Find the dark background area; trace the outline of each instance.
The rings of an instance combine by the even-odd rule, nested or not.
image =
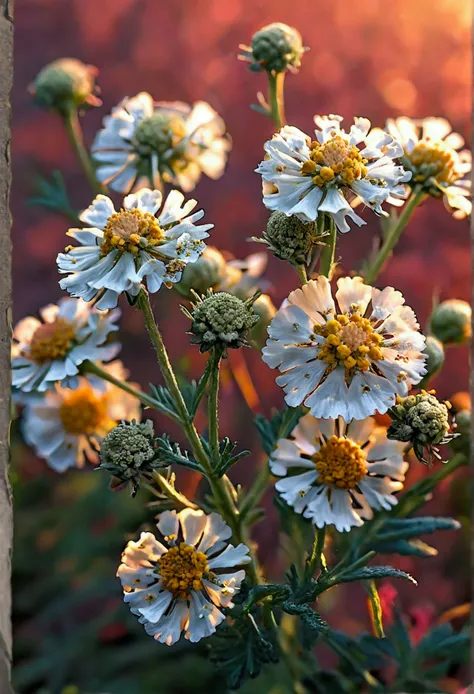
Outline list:
[[[34,107],[27,89],[42,65],[67,55],[98,66],[104,106],[89,113],[82,119],[86,141],[90,143],[103,118],[122,97],[148,90],[156,100],[208,101],[223,117],[234,142],[225,175],[215,183],[204,177],[193,194],[215,227],[210,243],[241,258],[260,249],[246,240],[262,232],[268,215],[261,201],[260,179],[253,171],[262,157],[262,145],[273,133],[271,122],[248,108],[257,91],[266,89],[264,75],[255,75],[236,59],[239,43],[249,43],[252,33],[268,22],[283,21],[298,27],[309,50],[304,56],[300,73],[286,78],[287,121],[311,133],[313,114],[338,113],[350,120],[355,115],[365,116],[380,127],[389,116],[445,116],[466,139],[470,130],[470,4],[464,0],[378,0],[287,3],[280,0],[172,0],[24,0],[16,6],[15,73],[13,96],[13,173],[14,321],[61,297],[54,257],[66,244],[67,219],[27,204],[37,175],[61,169],[74,205],[82,209],[92,200],[58,118]],[[469,222],[453,220],[439,201],[429,200],[416,213],[378,283],[397,286],[424,325],[434,298],[470,298]],[[15,481],[38,488],[38,476],[47,479],[43,500],[30,490],[21,492],[16,514],[17,544],[28,536],[35,552],[52,551],[71,500],[81,498],[91,473],[72,474],[70,480],[58,479],[18,443],[15,454]],[[438,558],[426,560],[400,559],[396,565],[415,574],[421,587],[399,586],[405,608],[423,605],[435,615],[470,599],[467,527],[460,534],[437,535]],[[204,362],[185,334],[187,326],[175,295],[164,290],[152,299],[174,362],[189,375],[199,375]],[[107,503],[109,523],[98,515],[100,551],[109,558],[110,600],[120,600],[118,584],[112,578],[127,531],[133,537],[144,518],[125,501]],[[133,378],[143,384],[160,381],[138,313],[123,304],[122,357]],[[37,578],[35,563],[25,557],[28,573],[21,573],[19,584],[31,601],[17,604],[17,631],[27,644],[19,659],[37,657],[35,610],[35,598],[44,607],[65,598],[66,584],[33,598]],[[231,379],[225,379],[222,395],[221,432],[256,451],[258,443],[251,415]],[[368,626],[363,590],[331,592],[323,616],[354,634]],[[370,246],[379,221],[366,211],[367,226],[340,237],[337,253],[346,272],[357,268]],[[434,385],[442,399],[468,387],[469,369],[467,348],[449,351],[444,369]],[[457,480],[445,482],[426,511],[466,518],[470,508],[462,471]],[[248,350],[245,355],[265,412],[282,404],[282,394],[274,382],[274,373],[263,364],[258,353]],[[266,277],[271,282],[273,302],[278,306],[296,284],[291,268],[271,257]],[[279,558],[275,550],[275,519],[268,494],[269,517],[256,531],[270,574],[278,572]],[[56,532],[56,540],[35,540],[32,507],[38,519],[48,506],[47,530]],[[261,458],[255,454],[239,465],[236,475],[240,481],[251,480]],[[124,505],[133,525],[122,528],[116,517]],[[412,480],[425,474],[425,468],[414,462],[410,475]],[[90,529],[85,528],[77,543],[86,542]],[[182,482],[189,490],[195,482],[189,477]],[[104,540],[113,526],[116,540]],[[127,607],[117,606],[122,619]],[[158,419],[158,429],[169,426]]]

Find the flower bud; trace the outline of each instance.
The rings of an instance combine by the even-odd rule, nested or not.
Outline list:
[[[253,306],[255,313],[259,318],[258,322],[256,324],[251,330],[249,334],[249,341],[259,349],[262,349],[265,344],[268,337],[268,327],[271,321],[276,314],[277,310],[268,294],[262,294],[255,302]]]
[[[255,313],[252,305],[257,298],[258,294],[245,301],[226,292],[218,292],[198,299],[197,303],[193,305],[192,312],[182,309],[192,320],[191,332],[192,336],[190,342],[199,345],[201,353],[216,348],[221,349],[225,355],[227,348],[239,348],[244,345],[248,344],[246,339],[249,331],[255,326],[259,318]]]
[[[426,387],[433,377],[439,372],[443,365],[445,356],[443,344],[436,338],[430,335],[426,339],[426,343],[424,351],[426,358],[425,367],[426,365],[427,372],[420,383],[420,387],[422,388]]]
[[[452,437],[448,435],[450,425],[448,415],[448,408],[445,403],[441,402],[431,393],[422,390],[419,394],[397,399],[397,404],[388,411],[393,420],[387,432],[387,438],[405,442],[411,442],[416,456],[422,462],[430,464],[433,455],[439,458],[435,445],[449,442]],[[429,457],[425,458],[425,448],[428,452]]]
[[[133,497],[138,489],[141,476],[163,466],[162,462],[156,460],[153,423],[149,419],[144,423],[136,423],[134,419],[131,423],[123,422],[110,431],[102,442],[100,450],[100,469],[108,470],[111,474],[123,483],[130,483]]]
[[[470,409],[464,409],[455,413],[454,418],[454,431],[457,436],[450,441],[450,446],[454,453],[460,452],[465,454],[470,460],[472,436],[472,415]]]
[[[295,72],[300,67],[302,54],[308,49],[303,47],[301,34],[294,28],[282,23],[273,23],[264,27],[254,34],[250,46],[241,45],[241,58],[250,62],[250,69],[256,71],[264,70],[275,73],[280,73],[288,69]]]
[[[315,243],[317,238],[316,224],[313,222],[305,223],[295,216],[288,217],[285,213],[276,211],[269,217],[266,230],[263,235],[262,239],[254,238],[254,240],[265,243],[273,254],[278,258],[282,260],[286,260],[294,265],[301,265],[307,263],[311,250]]]
[[[187,264],[183,272],[180,282],[174,285],[180,294],[187,299],[192,300],[191,290],[201,295],[206,293],[210,289],[220,288],[221,284],[225,281],[227,270],[226,262],[222,254],[216,248],[207,246],[196,262]]]
[[[72,108],[77,108],[86,103],[92,106],[98,106],[102,103],[95,94],[97,90],[95,79],[98,73],[98,69],[91,65],[87,65],[76,59],[70,58],[62,58],[48,64],[40,71],[30,89],[38,106],[65,114]]]
[[[441,303],[433,310],[430,321],[431,332],[445,345],[456,344],[462,344],[468,341],[471,337],[472,332],[471,325],[471,308],[469,304],[463,300],[451,299]]]

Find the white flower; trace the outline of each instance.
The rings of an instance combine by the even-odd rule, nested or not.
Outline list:
[[[77,380],[78,368],[85,360],[99,361],[107,361],[114,358],[121,348],[118,343],[105,344],[111,332],[117,331],[118,327],[115,323],[121,312],[117,310],[103,314],[80,299],[62,298],[57,305],[51,304],[40,310],[41,321],[33,317],[26,317],[18,323],[13,332],[12,357],[12,385],[26,392],[37,391],[42,392],[53,387],[56,382],[61,382],[69,387],[74,387]]]
[[[217,626],[226,618],[220,608],[232,608],[234,595],[239,592],[241,583],[245,576],[245,570],[234,568],[250,562],[249,549],[243,543],[235,547],[225,542],[231,537],[231,530],[218,513],[207,515],[200,511],[185,509],[180,512],[167,511],[159,515],[157,526],[160,536],[160,541],[151,532],[143,532],[138,542],[129,542],[122,556],[122,562],[117,573],[124,589],[124,598],[147,632],[160,642],[172,645],[179,640],[182,631],[191,642],[196,642],[214,633]]]
[[[471,213],[472,205],[470,199],[471,182],[469,177],[472,164],[471,152],[467,149],[460,151],[464,144],[463,136],[453,132],[451,124],[444,118],[431,117],[419,120],[413,120],[407,117],[387,120],[387,130],[402,145],[404,152],[401,160],[406,169],[412,172],[411,188],[420,187],[426,194],[438,198],[443,197],[446,207],[451,210],[455,218],[463,218]]]
[[[386,215],[381,206],[385,202],[401,204],[397,198],[404,195],[405,189],[402,183],[410,180],[411,174],[392,161],[403,154],[401,146],[392,136],[379,129],[370,130],[370,121],[365,118],[355,118],[348,134],[340,128],[342,117],[335,115],[325,116],[315,116],[314,120],[319,129],[315,131],[317,140],[313,142],[307,134],[292,126],[285,126],[264,145],[266,156],[255,171],[262,175],[265,206],[270,210],[283,212],[289,216],[295,215],[304,221],[315,221],[319,214],[326,213],[333,219],[339,232],[348,232],[347,216],[360,226],[367,223],[355,213],[349,202],[359,199],[378,214]]]
[[[159,290],[162,284],[178,282],[186,264],[197,260],[206,246],[201,239],[208,237],[212,224],[195,225],[205,215],[202,210],[190,214],[197,204],[195,200],[184,201],[184,197],[177,189],[170,192],[158,216],[155,216],[162,203],[162,193],[156,190],[142,189],[136,194],[130,194],[123,200],[123,209],[116,211],[111,200],[106,196],[98,195],[89,208],[80,215],[80,219],[91,227],[84,229],[71,229],[66,233],[80,243],[79,247],[69,246],[65,252],[58,255],[57,262],[60,273],[67,273],[68,277],[60,281],[61,288],[76,296],[88,301],[94,300],[100,310],[116,307],[120,293],[126,292],[136,297],[145,281],[149,292],[153,293]]]
[[[96,465],[99,461],[98,449],[100,441],[122,420],[140,420],[140,406],[136,398],[117,387],[96,377],[87,377],[80,376],[77,388],[73,390],[56,385],[54,390],[46,392],[41,399],[35,399],[26,405],[22,420],[22,430],[25,441],[34,448],[38,456],[45,459],[50,467],[59,473],[71,467],[83,467],[87,460]],[[102,367],[117,379],[124,380],[128,375],[120,361],[116,361]]]
[[[280,439],[270,459],[270,468],[273,473],[284,478],[276,483],[276,488],[286,502],[319,528],[333,524],[339,532],[348,531],[355,526],[361,526],[364,519],[372,519],[374,510],[388,510],[398,502],[393,493],[402,489],[408,464],[403,459],[403,443],[387,440],[385,428],[377,426],[373,417],[347,424],[341,419],[317,419],[308,413],[302,418],[289,439]]]
[[[403,295],[391,287],[380,290],[364,284],[361,278],[342,278],[337,281],[336,304],[333,299],[329,282],[325,277],[321,276],[292,292],[269,326],[269,338],[263,351],[263,359],[270,367],[279,369],[282,373],[275,381],[285,390],[287,405],[294,407],[304,402],[315,417],[328,418],[342,416],[347,422],[353,419],[363,419],[377,411],[384,413],[395,404],[395,395],[405,396],[412,385],[418,383],[426,372],[424,351],[425,339],[420,332],[413,310],[405,305]]]
[[[104,119],[103,128],[96,136],[91,149],[92,155],[98,166],[97,173],[98,179],[113,190],[124,193],[150,186],[161,188],[161,179],[172,183],[187,192],[194,189],[202,173],[213,179],[221,178],[231,146],[224,122],[208,103],[200,101],[191,106],[181,102],[154,102],[150,94],[143,92],[132,98],[126,98]]]

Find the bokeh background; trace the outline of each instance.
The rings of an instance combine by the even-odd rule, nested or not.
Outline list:
[[[63,173],[72,202],[78,209],[90,204],[90,196],[58,118],[34,107],[27,89],[42,65],[61,56],[75,57],[99,67],[103,106],[83,118],[86,141],[90,143],[104,115],[123,97],[147,90],[158,100],[207,101],[224,117],[234,143],[225,175],[217,183],[203,178],[194,194],[215,226],[211,243],[241,259],[260,248],[246,240],[264,229],[267,213],[261,202],[260,178],[252,172],[261,159],[263,142],[273,134],[271,122],[249,108],[259,90],[265,91],[265,76],[253,74],[236,58],[239,46],[264,24],[278,20],[298,27],[309,49],[299,74],[287,78],[286,98],[288,122],[310,132],[314,113],[339,113],[348,119],[361,114],[381,126],[391,116],[445,116],[468,141],[470,129],[470,4],[465,0],[375,0],[290,3],[282,0],[172,0],[24,0],[16,6],[15,75],[13,94],[13,216],[15,321],[60,297],[54,257],[66,244],[67,219],[29,204],[37,176],[58,168]],[[19,694],[61,692],[66,685],[78,685],[82,693],[110,690],[113,694],[158,693],[199,691],[178,677],[164,674],[181,657],[189,658],[185,670],[206,687],[217,687],[212,674],[194,653],[177,649],[157,671],[151,666],[163,653],[130,619],[113,574],[126,538],[135,536],[145,517],[139,503],[108,493],[101,473],[83,472],[58,477],[17,441],[13,450],[13,478],[16,494],[15,606],[16,684]],[[399,288],[424,324],[434,297],[470,299],[470,263],[468,221],[454,221],[438,201],[430,200],[419,209],[379,282]],[[464,519],[464,531],[436,536],[439,557],[427,560],[401,559],[397,565],[415,574],[422,587],[400,586],[400,599],[405,611],[421,610],[424,619],[435,620],[446,610],[469,600],[468,522],[469,500],[464,472],[444,484],[427,510]],[[183,373],[198,375],[204,363],[185,336],[186,322],[174,294],[163,290],[153,301],[174,361]],[[144,384],[160,381],[138,314],[123,305],[122,356],[133,378]],[[258,444],[250,413],[231,378],[227,378],[222,393],[222,432],[255,451]],[[325,604],[324,616],[353,635],[368,627],[363,589],[339,592]],[[468,389],[468,349],[460,348],[448,354],[445,368],[435,384],[440,398]],[[345,270],[355,270],[370,247],[377,220],[366,215],[369,224],[340,238],[338,252]],[[282,403],[282,395],[258,353],[247,350],[246,357],[265,414]],[[269,493],[264,501],[269,517],[255,529],[270,576],[277,577],[281,561],[275,543],[275,518]],[[266,275],[277,306],[296,285],[291,268],[270,257]],[[239,467],[235,475],[245,484],[262,460],[255,454]],[[421,465],[412,465],[411,480],[425,473]],[[188,477],[181,481],[189,490],[196,482]],[[157,419],[159,431],[169,425]]]

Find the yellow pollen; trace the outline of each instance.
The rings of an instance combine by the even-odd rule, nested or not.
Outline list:
[[[108,417],[107,394],[97,395],[89,385],[79,387],[75,390],[67,391],[63,402],[60,407],[59,413],[61,421],[66,432],[75,435],[90,435],[99,433],[104,435],[115,426],[116,422]]]
[[[202,580],[205,574],[209,573],[207,556],[203,553],[188,545],[184,541],[177,546],[170,548],[166,553],[162,555],[158,562],[158,571],[162,578],[164,588],[173,594],[174,597],[184,599],[188,597],[191,590],[199,591],[203,589],[203,584]]]
[[[306,175],[311,175],[315,185],[321,187],[330,182],[344,186],[349,186],[356,180],[363,178],[367,175],[367,159],[363,158],[358,148],[348,143],[341,135],[335,134],[323,145],[315,141],[310,144],[310,159],[303,163],[301,172]]]
[[[22,352],[22,355],[28,357],[37,364],[41,365],[49,361],[62,358],[66,355],[73,345],[75,334],[74,326],[63,318],[57,318],[54,322],[42,324],[38,327],[32,336],[28,351]]]
[[[318,472],[320,480],[324,485],[350,490],[355,488],[365,476],[368,472],[365,455],[360,446],[354,442],[346,438],[339,438],[333,434],[312,458]]]
[[[331,319],[323,325],[314,326],[315,333],[325,338],[325,342],[319,346],[318,358],[330,365],[343,365],[346,370],[352,372],[353,370],[366,371],[371,368],[371,362],[384,359],[381,347],[384,338],[375,332],[372,324],[369,319],[364,318],[357,312],[349,316],[342,314]]]
[[[410,168],[413,174],[413,182],[427,184],[430,190],[430,195],[437,197],[442,195],[442,191],[435,186],[429,185],[434,181],[446,187],[452,184],[461,177],[456,170],[456,160],[454,150],[440,142],[435,142],[427,140],[421,140],[409,154],[406,150],[403,157],[407,162],[407,167]]]
[[[156,246],[161,244],[164,239],[164,234],[159,225],[157,218],[149,213],[143,212],[137,209],[123,210],[110,216],[104,229],[104,240],[101,245],[102,254],[106,255],[112,250],[126,251],[135,255],[139,252],[140,244]]]

